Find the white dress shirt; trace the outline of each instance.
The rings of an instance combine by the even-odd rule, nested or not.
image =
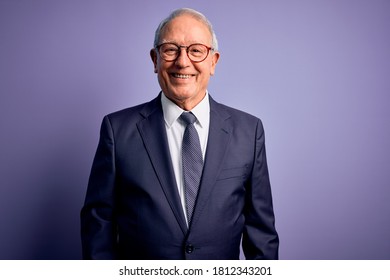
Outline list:
[[[184,184],[182,169],[182,156],[181,158],[182,141],[185,129],[185,123],[179,119],[184,110],[166,97],[165,94],[161,94],[161,100],[165,123],[170,153],[172,161],[172,164],[179,193],[184,213],[187,222],[188,224],[185,201]],[[208,92],[206,94],[202,101],[195,107],[191,111],[197,119],[194,125],[198,133],[203,157],[204,160],[205,156],[209,131],[210,113],[210,108]]]

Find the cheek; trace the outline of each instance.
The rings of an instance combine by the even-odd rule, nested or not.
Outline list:
[[[215,71],[214,72],[215,66],[212,62],[211,60],[207,60],[209,61],[205,61],[204,64],[200,65],[199,66],[197,70],[201,73],[202,73],[202,76],[205,77],[209,78],[209,76],[213,75]]]
[[[159,79],[163,78],[164,80],[167,75],[166,67],[164,67],[164,65],[160,63],[158,63],[156,68]]]
[[[204,67],[201,71],[201,76],[203,80],[208,80],[214,73],[214,69],[209,65],[206,66],[208,67]]]
[[[172,69],[172,65],[167,62],[159,62],[157,65],[157,70],[159,75],[161,75],[165,77],[168,77],[168,71],[171,67]]]
[[[161,86],[162,84],[162,86],[167,84],[168,80],[167,82],[167,78],[161,70],[159,70],[158,75],[158,79]]]

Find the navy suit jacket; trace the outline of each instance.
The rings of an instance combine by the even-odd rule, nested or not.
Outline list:
[[[83,253],[84,259],[239,259],[241,241],[246,259],[277,259],[279,240],[274,224],[274,216],[269,178],[265,151],[263,126],[259,119],[246,113],[228,107],[216,102],[210,97],[210,128],[202,178],[197,200],[191,224],[187,227],[178,192],[170,157],[160,96],[150,102],[110,114],[102,122],[100,138],[96,154],[93,163],[84,206],[81,212],[81,226]]]

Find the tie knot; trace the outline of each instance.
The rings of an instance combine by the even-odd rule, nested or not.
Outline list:
[[[185,123],[187,125],[192,124],[196,121],[196,117],[192,114],[194,113],[188,112],[183,112],[180,117]]]

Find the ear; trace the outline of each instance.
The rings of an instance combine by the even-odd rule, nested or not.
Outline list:
[[[210,74],[212,77],[215,73],[216,64],[218,63],[220,57],[220,53],[216,51],[212,54],[211,63],[211,69]]]
[[[152,61],[154,65],[154,71],[155,73],[159,72],[157,70],[157,54],[155,49],[154,48],[150,50],[150,54]]]

